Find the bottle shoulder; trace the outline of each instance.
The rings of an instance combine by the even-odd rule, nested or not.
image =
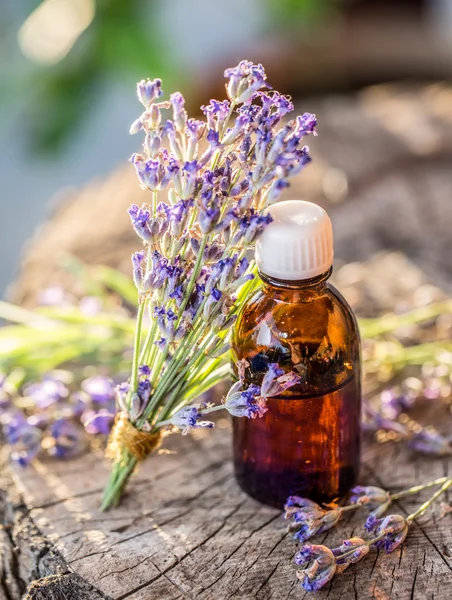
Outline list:
[[[321,289],[283,290],[275,290],[269,287],[262,287],[248,300],[237,321],[233,335],[233,356],[235,360],[246,359],[251,366],[250,372],[255,373],[257,380],[262,376],[268,363],[277,362],[287,371],[294,370],[300,374],[309,388],[317,391],[323,386],[339,386],[355,373],[359,378],[360,364],[360,346],[358,326],[352,310],[338,290],[328,282]]]

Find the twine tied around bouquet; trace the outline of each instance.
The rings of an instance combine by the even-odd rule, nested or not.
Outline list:
[[[130,421],[125,413],[117,413],[114,425],[110,435],[106,451],[106,457],[115,460],[120,461],[124,448],[138,461],[143,461],[150,454],[160,446],[162,438],[161,432],[153,433],[137,429]]]

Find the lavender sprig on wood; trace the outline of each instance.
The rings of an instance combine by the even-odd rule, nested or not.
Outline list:
[[[291,177],[300,172],[310,161],[309,150],[303,141],[308,134],[315,134],[316,117],[307,113],[281,125],[281,119],[294,109],[290,98],[270,89],[263,66],[242,60],[237,66],[225,71],[227,100],[213,100],[201,108],[207,120],[201,121],[188,117],[183,96],[178,92],[171,94],[168,101],[162,99],[162,84],[159,79],[138,82],[137,95],[145,110],[132,125],[130,132],[144,134],[143,150],[131,157],[141,187],[151,195],[149,201],[141,206],[134,205],[129,208],[130,221],[143,247],[132,256],[133,275],[138,297],[138,310],[131,376],[116,392],[120,410],[109,451],[114,457],[113,471],[104,495],[103,510],[117,503],[130,475],[143,455],[143,444],[151,451],[159,445],[161,437],[176,427],[185,433],[194,428],[211,426],[204,416],[215,409],[225,408],[234,414],[251,418],[265,415],[265,399],[275,393],[274,389],[285,389],[297,381],[274,365],[261,389],[233,389],[220,407],[205,407],[192,404],[200,395],[226,376],[230,331],[244,298],[255,285],[252,263],[247,260],[247,252],[271,220],[266,208],[277,200]],[[141,441],[140,452],[135,452],[132,430]]]
[[[372,536],[368,539],[356,537],[344,540],[339,547],[331,548],[324,545],[304,544],[294,557],[294,563],[298,568],[296,574],[303,588],[310,592],[319,590],[328,584],[334,576],[340,574],[351,565],[357,563],[367,556],[372,548],[381,549],[388,553],[392,553],[404,542],[415,519],[423,515],[438,498],[452,486],[452,478],[444,477],[434,481],[392,494],[380,488],[372,486],[364,487],[358,486],[352,490],[351,504],[343,507],[329,505],[324,508],[307,499],[294,496],[288,498],[285,508],[285,518],[290,520],[288,531],[296,531],[294,538],[303,543],[318,533],[326,532],[337,524],[343,512],[367,506],[375,507],[369,515],[365,523],[365,530]],[[414,512],[406,517],[398,514],[382,516],[393,500],[416,493],[433,486],[442,486]]]

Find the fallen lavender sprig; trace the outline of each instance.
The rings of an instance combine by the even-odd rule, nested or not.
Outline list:
[[[365,524],[366,530],[371,531],[380,518],[388,509],[392,502],[401,498],[418,493],[425,489],[443,484],[449,480],[446,476],[423,484],[414,486],[396,493],[392,493],[376,486],[356,486],[351,491],[350,504],[342,506],[334,504],[328,504],[323,507],[309,499],[291,495],[286,501],[284,518],[289,521],[287,529],[288,532],[295,532],[293,538],[302,543],[318,534],[324,533],[337,525],[344,513],[357,510],[362,508],[371,509]]]
[[[225,70],[227,100],[212,100],[202,108],[206,121],[199,121],[188,117],[183,96],[178,91],[164,101],[160,79],[140,81],[136,93],[145,110],[131,126],[130,133],[144,133],[143,151],[130,157],[141,187],[150,193],[149,203],[129,208],[132,226],[144,246],[132,256],[133,276],[139,298],[131,377],[116,391],[120,412],[108,451],[114,458],[113,470],[105,492],[102,508],[107,509],[117,503],[126,484],[138,461],[159,446],[161,437],[177,426],[184,434],[196,427],[209,427],[203,416],[211,409],[192,404],[200,395],[225,377],[230,332],[244,299],[255,285],[254,266],[245,257],[271,219],[266,207],[277,201],[289,180],[310,162],[309,149],[302,143],[306,135],[315,134],[316,118],[309,112],[281,126],[281,119],[294,109],[291,99],[269,88],[264,67],[242,60],[237,67]],[[224,407],[231,412],[250,417],[263,415],[269,390],[234,389],[225,400]],[[165,119],[167,109],[172,110],[172,119]],[[157,197],[165,191],[165,201]],[[134,441],[140,439],[139,449]]]
[[[425,513],[428,508],[452,485],[452,478],[445,478],[444,483],[435,493],[414,512],[406,517],[396,514],[389,515],[383,518],[375,520],[372,526],[368,526],[368,530],[373,534],[368,540],[358,537],[345,540],[339,547],[331,549],[323,545],[306,544],[297,553],[294,558],[294,563],[302,569],[297,569],[297,577],[306,591],[316,591],[322,588],[331,581],[336,574],[340,574],[351,565],[357,563],[368,555],[371,548],[382,549],[389,553],[395,551],[404,541],[414,520]]]
[[[4,438],[10,447],[10,456],[13,463],[25,467],[41,454],[46,454],[59,459],[70,458],[86,450],[94,436],[106,437],[110,431],[116,413],[114,383],[109,377],[96,375],[77,381],[71,381],[72,374],[66,371],[60,371],[50,373],[41,380],[26,385],[20,390],[12,382],[13,377],[0,377],[0,424]]]

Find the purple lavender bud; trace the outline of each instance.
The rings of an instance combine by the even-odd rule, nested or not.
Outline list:
[[[81,384],[82,390],[91,397],[92,401],[98,403],[105,404],[115,399],[115,390],[113,381],[109,378],[97,375],[84,380]]]
[[[146,242],[150,242],[152,238],[148,225],[150,218],[150,212],[144,209],[140,209],[137,205],[132,205],[128,210],[129,215],[134,229],[137,234],[142,240]]]
[[[267,197],[267,205],[269,206],[273,204],[278,201],[278,200],[281,195],[282,191],[290,185],[285,179],[277,179],[272,185],[269,190]]]
[[[145,406],[139,394],[134,392],[131,396],[129,405],[127,411],[128,417],[131,422],[133,422],[141,416]]]
[[[154,159],[158,159],[159,152],[161,147],[162,140],[160,136],[155,132],[146,134],[145,141],[144,145],[146,149],[149,156]]]
[[[265,399],[261,396],[259,386],[254,385],[250,385],[246,390],[242,390],[242,385],[240,381],[231,387],[225,399],[225,408],[234,416],[252,418],[263,417],[267,410]]]
[[[220,212],[219,208],[213,207],[199,211],[198,219],[199,225],[203,234],[206,234],[211,232],[217,223],[220,216]]]
[[[137,119],[132,123],[132,124],[129,131],[130,134],[133,135],[137,133],[143,128],[142,117],[141,117]]]
[[[408,532],[409,524],[403,516],[395,514],[393,515],[389,515],[380,521],[377,525],[375,531],[375,535],[378,536],[385,535],[382,539],[372,544],[379,549],[383,549],[388,553],[393,552],[396,548],[402,544]]]
[[[161,122],[162,114],[161,116],[161,111],[159,106],[155,104],[153,104],[150,108],[148,115],[149,118],[148,122],[151,129],[156,130],[159,128]]]
[[[116,399],[119,406],[122,411],[127,412],[128,399],[130,390],[130,385],[128,382],[124,382],[115,387],[115,391]]]
[[[284,370],[280,368],[277,363],[271,363],[268,365],[268,369],[263,379],[261,386],[261,392],[263,396],[275,395],[272,391],[279,389],[278,383],[275,386],[275,380],[283,375],[284,375]]]
[[[214,423],[209,421],[201,421],[202,415],[197,406],[186,406],[178,411],[171,417],[170,421],[172,425],[182,430],[182,435],[185,435],[193,429],[202,428],[210,428],[214,427]]]
[[[336,564],[341,567],[339,572],[343,572],[350,564],[355,564],[364,558],[370,551],[369,545],[362,538],[354,537],[343,541],[342,545],[332,550],[332,551],[336,559]],[[354,549],[354,553],[350,551]]]
[[[222,102],[212,99],[208,105],[201,106],[201,109],[207,118],[207,125],[210,130],[218,130],[217,125],[223,121],[226,117],[229,111],[230,105],[227,100],[222,101]]]
[[[284,508],[287,512],[287,508],[298,507],[296,508],[309,506],[312,507],[320,507],[317,503],[307,498],[301,497],[296,495],[292,495],[287,498]],[[285,518],[288,518],[287,513]]]
[[[355,504],[381,504],[386,502],[390,498],[390,494],[385,490],[381,488],[373,486],[356,486],[351,490],[352,494],[350,498],[350,503]]]
[[[219,138],[219,132],[214,130],[215,129],[209,129],[207,136],[207,140],[209,143],[213,148],[217,148],[221,146],[221,144]]]
[[[237,313],[227,317],[221,313],[215,320],[212,325],[213,330],[219,332],[227,330],[232,328],[238,317]]]
[[[158,350],[164,351],[168,345],[167,341],[165,338],[161,337],[160,339],[155,342],[155,346],[160,349]]]
[[[303,588],[307,591],[317,591],[326,585],[334,576],[336,572],[336,563],[335,558],[331,550],[325,546],[317,545],[305,545],[295,556],[294,562],[303,568],[297,572],[297,577],[301,582]]]
[[[249,267],[249,263],[248,259],[244,256],[239,262],[236,269],[236,277],[240,278],[241,277],[245,274]]]
[[[146,379],[141,381],[138,384],[137,393],[140,398],[142,401],[143,405],[145,405],[149,399],[151,393],[152,387],[150,381]]]
[[[169,294],[169,297],[175,300],[177,306],[180,307],[182,303],[184,296],[184,290],[182,285],[180,285],[175,288],[173,292]]]
[[[297,384],[301,381],[301,377],[292,371],[286,374],[284,372],[277,363],[270,363],[262,382],[262,396],[266,398],[280,395],[281,393]]]
[[[314,502],[307,499],[294,496],[288,498],[285,507],[285,519],[290,521],[288,525],[288,531],[292,532],[296,532],[293,538],[303,543],[316,534],[325,532],[334,527],[342,515],[342,511],[340,508],[324,509]]]
[[[107,436],[110,432],[114,421],[115,415],[106,409],[100,409],[99,411],[89,410],[85,411],[81,417],[81,421],[87,433],[94,435],[100,434]]]
[[[187,124],[187,132],[190,138],[191,138],[196,142],[200,140],[204,132],[206,124],[205,126],[205,122],[193,119],[188,119]]]
[[[295,134],[300,138],[310,134],[317,135],[315,128],[317,124],[317,119],[315,114],[308,113],[304,113],[303,115],[297,116],[296,121],[296,127]]]
[[[143,251],[133,253],[132,257],[133,271],[133,279],[134,283],[138,290],[141,290],[143,282],[143,268],[142,268],[144,261],[144,257],[145,255]]]
[[[185,100],[183,96],[180,92],[176,92],[170,95],[170,101],[173,108],[173,117],[176,128],[180,133],[184,133],[187,123],[187,113],[184,108]]]
[[[218,284],[218,290],[224,291],[228,286],[234,276],[234,269],[236,261],[236,258],[226,257],[222,262],[222,266],[219,283]]]
[[[13,462],[23,467],[27,466],[39,452],[41,447],[42,432],[39,428],[29,423],[23,414],[18,411],[11,413],[5,413],[2,417],[2,423],[3,433],[7,442],[11,447],[10,457]]]
[[[368,516],[365,523],[365,528],[368,533],[373,532],[382,521],[382,519],[377,518],[373,512],[373,510]]]
[[[30,397],[38,408],[45,409],[62,400],[68,397],[69,391],[65,385],[60,381],[59,381],[49,376],[43,379],[43,381],[25,387],[24,392],[25,395]]]
[[[161,87],[162,83],[160,79],[156,79],[152,80],[149,79],[145,80],[144,79],[137,83],[137,95],[139,100],[147,110],[152,102],[163,94],[163,91]]]
[[[254,65],[251,61],[243,60],[236,67],[225,69],[224,76],[230,80],[227,86],[227,91],[229,98],[239,104],[247,101],[252,98],[256,91],[264,87],[269,87],[266,81],[266,76],[265,71],[262,65]]]
[[[188,329],[188,325],[186,323],[182,323],[174,332],[173,337],[173,341],[178,342],[176,341],[180,341],[183,338],[186,333]]]
[[[171,120],[167,120],[163,128],[163,134],[166,134],[170,143],[171,152],[172,152],[174,156],[177,160],[182,161],[183,159],[183,153],[182,148],[178,139],[176,135],[176,129],[174,124]]]
[[[244,129],[249,122],[249,117],[243,114],[239,114],[235,122],[234,127],[228,130],[222,140],[222,145],[229,145],[239,140],[241,136],[245,135],[245,129]]]
[[[68,458],[77,455],[84,449],[85,443],[82,431],[72,423],[64,419],[58,419],[53,425],[50,432],[51,444],[49,450],[48,449],[50,455],[56,458]]]
[[[140,365],[138,371],[140,376],[147,377],[149,377],[151,374],[151,368],[147,365]]]
[[[223,295],[221,291],[217,288],[213,288],[210,293],[204,306],[203,311],[203,316],[207,321],[215,311],[216,313],[220,307],[219,303]]]

